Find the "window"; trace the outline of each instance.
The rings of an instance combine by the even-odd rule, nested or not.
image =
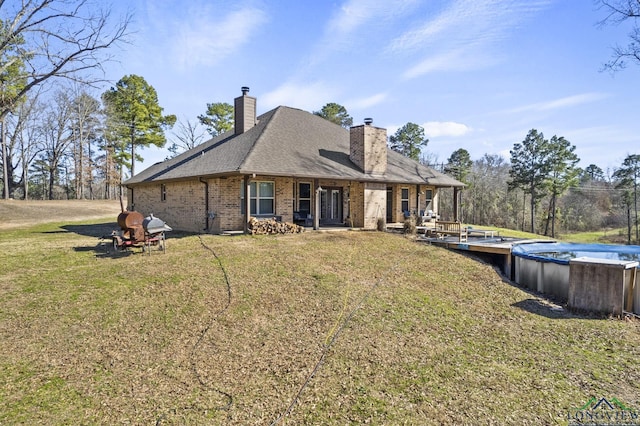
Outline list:
[[[161,201],[164,202],[166,201],[167,197],[166,190],[166,186],[165,184],[161,184],[160,188],[161,190]]]
[[[425,192],[425,203],[426,201],[425,207],[426,211],[433,210],[433,190],[431,189],[427,189]]]
[[[273,215],[275,211],[274,182],[262,181],[250,183],[250,215]],[[244,183],[241,186],[241,213],[245,214],[245,188]]]
[[[299,183],[298,188],[298,211],[302,212],[306,212],[308,215],[311,211],[311,183]]]
[[[403,212],[408,212],[409,210],[409,189],[407,188],[402,188],[401,191],[401,208]]]

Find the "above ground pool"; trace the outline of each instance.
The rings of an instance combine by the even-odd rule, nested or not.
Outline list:
[[[582,257],[596,258],[600,259],[626,261],[640,261],[640,246],[628,245],[630,246],[599,244],[589,244],[546,242],[538,242],[527,244],[518,244],[513,246],[512,253],[515,256],[535,260],[540,260],[563,264],[568,264],[569,260]]]
[[[640,246],[546,242],[514,244],[511,250],[513,257],[516,283],[533,290],[551,295],[572,307],[621,315],[625,311],[640,315],[640,275],[638,271],[640,263]]]

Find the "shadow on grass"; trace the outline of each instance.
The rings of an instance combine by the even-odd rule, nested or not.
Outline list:
[[[512,306],[519,308],[528,312],[540,315],[552,319],[562,319],[575,318],[575,316],[568,312],[561,306],[544,302],[541,300],[532,298],[528,298],[516,303],[512,304]]]
[[[111,232],[120,228],[116,222],[109,222],[105,223],[92,224],[80,225],[65,225],[60,227],[67,232],[71,232],[80,235],[86,236],[97,237],[110,238]],[[54,231],[57,232],[63,232],[61,231]]]
[[[97,245],[79,246],[74,247],[74,251],[79,252],[94,252],[96,257],[105,258],[118,258],[133,255],[148,255],[141,245],[123,248],[114,246],[113,242],[112,233],[120,229],[116,222],[109,222],[105,223],[80,225],[64,225],[60,231],[51,231],[46,233],[74,233],[79,235],[98,238]],[[166,238],[172,240],[182,238],[196,234],[179,231],[166,232]],[[155,246],[151,246],[151,255],[163,253]]]
[[[554,303],[539,299],[529,298],[512,304],[512,306],[519,308],[528,312],[532,313],[552,319],[591,319],[596,320],[607,319],[607,315],[585,311],[580,311],[571,309],[569,310],[565,307]]]

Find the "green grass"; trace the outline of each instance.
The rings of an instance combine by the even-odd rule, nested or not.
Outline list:
[[[582,243],[618,244],[626,244],[626,228],[619,228],[615,229],[607,229],[596,231],[573,233],[560,233],[553,239],[567,242]],[[480,229],[491,229],[499,232],[501,236],[506,237],[530,239],[552,239],[551,237],[520,231],[504,228],[470,225],[475,228]]]
[[[626,244],[627,228],[618,228],[616,229],[606,229],[597,231],[563,234],[561,238],[567,241],[579,243],[588,243],[611,244]]]
[[[581,406],[592,397],[617,398],[629,407],[640,408],[640,328],[638,322],[586,316],[549,309],[547,302],[504,281],[491,266],[434,246],[425,245],[397,235],[374,232],[309,233],[274,237],[230,237],[169,234],[167,253],[107,255],[98,244],[102,220],[71,224],[57,223],[0,231],[0,342],[0,424],[270,424],[280,418],[279,424],[567,424],[567,410]]]

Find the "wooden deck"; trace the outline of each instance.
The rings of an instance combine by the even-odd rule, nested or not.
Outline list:
[[[549,242],[553,240],[543,239],[527,239],[508,237],[500,237],[496,231],[472,228],[468,229],[467,241],[460,241],[459,236],[455,235],[438,234],[433,224],[427,224],[427,226],[417,226],[417,241],[449,249],[462,251],[473,252],[480,254],[490,255],[492,262],[499,266],[508,277],[513,279],[512,258],[511,252],[514,245],[523,243]],[[388,224],[387,229],[399,232],[403,232],[403,224]]]

